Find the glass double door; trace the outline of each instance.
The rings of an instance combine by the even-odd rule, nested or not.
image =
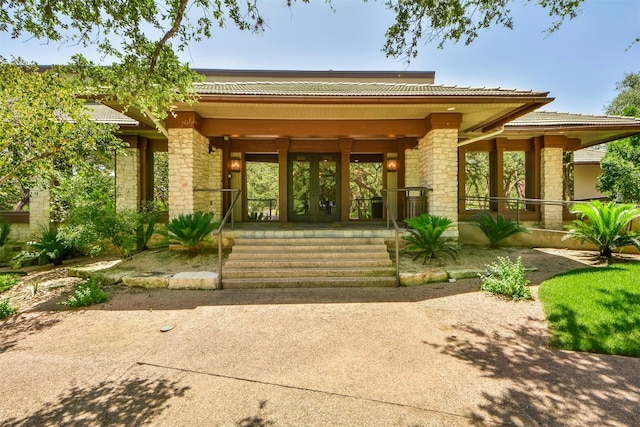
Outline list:
[[[289,153],[288,176],[288,217],[290,221],[328,222],[340,220],[340,173],[339,154],[295,153]]]

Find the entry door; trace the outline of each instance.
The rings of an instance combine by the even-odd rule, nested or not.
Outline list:
[[[290,221],[328,222],[340,220],[340,208],[339,204],[340,173],[339,154],[290,153],[288,169],[288,217]]]

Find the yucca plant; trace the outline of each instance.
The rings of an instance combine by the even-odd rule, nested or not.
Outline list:
[[[583,242],[587,241],[597,246],[601,258],[611,258],[613,251],[624,246],[634,246],[640,250],[640,233],[634,233],[629,230],[630,223],[636,218],[640,217],[640,209],[631,204],[618,204],[611,202],[604,204],[599,201],[595,200],[590,202],[574,204],[570,211],[577,215],[578,219],[574,220],[571,225],[565,227],[570,229],[564,239],[571,238]]]
[[[506,238],[512,235],[523,232],[527,232],[526,228],[519,226],[514,220],[505,218],[502,214],[498,213],[495,219],[489,212],[481,212],[470,219],[472,224],[478,227],[482,231],[489,241],[489,246],[495,249],[499,248],[499,243]]]
[[[417,217],[405,219],[405,223],[410,227],[402,237],[407,243],[404,251],[413,255],[413,260],[423,257],[424,265],[429,260],[433,258],[442,259],[444,254],[449,255],[454,261],[457,257],[458,251],[457,245],[446,239],[441,236],[452,223],[449,218],[426,214]]]
[[[214,213],[206,213],[199,211],[191,214],[182,214],[172,219],[165,227],[162,233],[168,239],[170,244],[179,244],[187,248],[187,252],[189,256],[197,256],[199,243],[211,233],[219,227],[221,221],[213,221]]]

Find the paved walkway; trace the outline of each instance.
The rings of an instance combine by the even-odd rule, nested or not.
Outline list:
[[[509,303],[474,291],[478,285],[471,280],[409,289],[265,290],[243,291],[118,291],[110,302],[95,309],[79,311],[47,311],[45,306],[0,324],[0,424],[4,426],[86,425],[225,426],[351,426],[581,425],[634,426],[640,424],[640,359],[556,351],[547,347],[545,324],[539,302]],[[170,332],[159,332],[166,325],[175,326]]]

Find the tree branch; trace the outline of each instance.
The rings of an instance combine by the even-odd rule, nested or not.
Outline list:
[[[184,13],[189,2],[189,0],[180,0],[176,13],[175,19],[171,27],[157,44],[151,58],[150,69],[149,67],[150,72],[154,72],[162,48],[176,33],[180,27],[181,24],[184,17]]]

